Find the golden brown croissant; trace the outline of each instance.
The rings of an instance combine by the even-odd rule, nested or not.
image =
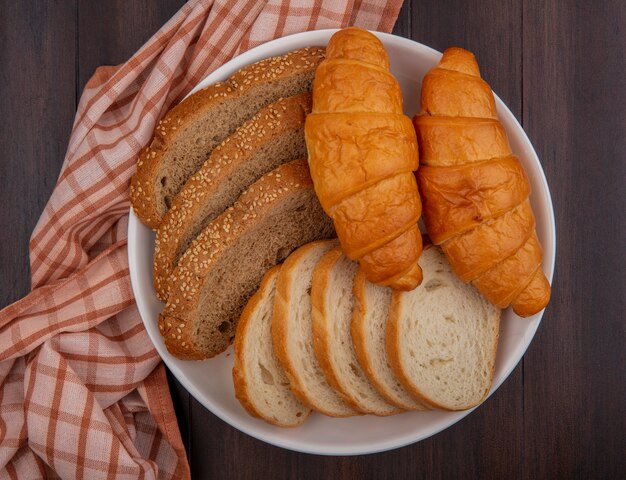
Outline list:
[[[387,54],[381,42],[369,32],[356,28],[347,28],[334,34],[327,47],[325,60],[317,69],[313,87],[313,108],[306,120],[305,131],[311,174],[321,205],[333,220],[342,248],[347,256],[360,262],[366,276],[372,282],[402,290],[414,289],[422,281],[422,272],[417,263],[422,249],[421,236],[417,226],[421,211],[421,204],[413,171],[418,168],[418,153],[415,133],[409,118],[403,115],[401,89],[390,72]]]
[[[542,251],[535,230],[535,219],[529,202],[530,184],[518,159],[512,154],[504,128],[498,120],[494,97],[489,85],[480,77],[479,69],[473,54],[460,48],[450,48],[445,51],[440,63],[424,77],[421,94],[421,114],[414,118],[420,147],[420,167],[418,181],[424,205],[424,221],[433,243],[440,245],[462,281],[471,282],[493,303],[502,308],[511,305],[519,316],[529,316],[542,310],[549,301],[551,289],[541,267]]]

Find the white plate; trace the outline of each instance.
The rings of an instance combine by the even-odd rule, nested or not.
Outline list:
[[[164,305],[157,299],[152,283],[152,259],[154,248],[154,234],[137,220],[131,209],[129,220],[128,249],[131,280],[138,307],[146,328],[156,348],[167,366],[184,387],[204,406],[223,420],[241,431],[268,443],[296,451],[327,455],[350,455],[374,453],[400,447],[426,438],[450,426],[472,412],[412,412],[385,418],[369,416],[343,419],[336,419],[314,414],[300,427],[293,429],[274,427],[248,415],[235,398],[231,376],[232,362],[232,348],[215,358],[199,362],[179,360],[168,353],[157,327],[157,318]],[[536,216],[538,236],[544,249],[543,267],[548,279],[552,279],[555,257],[555,227],[553,209],[549,189],[539,160],[530,142],[518,122],[503,102],[496,97],[499,116],[508,134],[512,149],[524,165],[532,186],[531,202]],[[412,117],[419,109],[419,95],[422,79],[426,72],[438,63],[441,53],[414,41],[384,33],[376,33],[386,47],[390,58],[392,72],[400,83],[404,94],[406,114]],[[503,313],[494,381],[491,393],[497,389],[519,362],[533,337],[540,322],[543,312],[526,319],[520,319],[509,309]],[[243,66],[302,47],[326,45],[335,29],[301,33],[275,40],[255,48],[230,61],[198,84],[194,91],[225,79]]]

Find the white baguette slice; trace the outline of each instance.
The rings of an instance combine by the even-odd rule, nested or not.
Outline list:
[[[288,257],[282,267],[277,281],[272,322],[272,335],[275,352],[287,375],[293,392],[304,404],[317,411],[333,417],[345,417],[359,414],[355,410],[349,407],[329,385],[315,356],[313,341],[310,294],[313,271],[319,259],[329,250],[337,245],[337,241],[316,241],[299,248]]]
[[[371,382],[381,395],[390,403],[405,410],[427,410],[425,406],[409,394],[395,375],[388,362],[385,344],[385,333],[392,293],[392,289],[374,284],[368,281],[360,268],[354,279],[353,293],[355,300],[355,304],[352,318],[351,331],[355,353],[361,367]]]
[[[493,377],[499,333],[500,310],[487,301],[474,286],[463,283],[454,273],[439,247],[430,246],[424,250],[419,262],[425,275],[422,284],[411,292],[393,292],[387,328],[386,341],[388,357],[392,369],[408,391],[422,402],[435,408],[445,410],[465,410],[480,404],[489,392]]]
[[[312,411],[304,405],[293,395],[289,385],[289,381],[274,352],[271,337],[271,323],[275,288],[280,266],[276,266],[269,270],[264,277],[258,290],[245,307],[237,326],[234,345],[234,366],[232,372],[236,397],[249,413],[274,425],[284,427],[293,427],[301,425]]]
[[[312,307],[314,344],[316,356],[330,385],[338,391],[348,405],[364,413],[384,416],[400,413],[402,410],[386,401],[372,385],[358,363],[353,346],[350,329],[354,300],[352,292],[353,282],[358,265],[343,255],[341,249],[338,247],[331,250],[321,258],[314,270],[311,293]]]

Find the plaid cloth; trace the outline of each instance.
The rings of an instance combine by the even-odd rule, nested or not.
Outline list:
[[[163,366],[148,337],[133,302],[126,250],[129,181],[140,149],[150,141],[156,121],[206,75],[237,54],[273,38],[306,30],[357,25],[371,30],[391,31],[402,0],[328,0],[312,2],[303,0],[237,1],[191,0],[126,63],[118,67],[100,67],[86,85],[79,104],[65,160],[56,187],[31,237],[32,293],[0,312],[0,478],[189,478],[189,468],[174,413]]]

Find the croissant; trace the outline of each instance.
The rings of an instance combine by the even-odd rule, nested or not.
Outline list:
[[[542,310],[549,301],[551,289],[541,267],[542,251],[535,229],[535,218],[529,202],[530,184],[522,166],[511,150],[505,130],[497,117],[494,96],[488,84],[481,78],[477,63],[472,53],[459,48],[449,48],[444,53],[440,63],[424,77],[421,93],[421,113],[414,118],[420,149],[420,168],[417,175],[424,208],[424,222],[433,243],[440,245],[454,269],[463,281],[472,283],[494,304],[501,308],[511,306],[519,316],[529,316]]]
[[[403,115],[401,89],[390,71],[388,56],[382,44],[372,33],[356,28],[347,28],[334,33],[327,47],[326,58],[317,69],[313,85],[312,113],[306,118],[305,133],[309,164],[316,193],[324,210],[332,218],[344,253],[353,260],[358,260],[369,281],[401,290],[411,290],[421,283],[422,273],[417,262],[422,250],[422,240],[417,224],[421,214],[421,204],[414,172],[418,166],[418,151],[415,132],[410,119]]]

